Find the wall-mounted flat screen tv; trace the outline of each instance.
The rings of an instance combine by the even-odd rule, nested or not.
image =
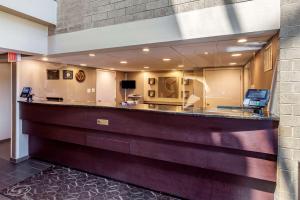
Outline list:
[[[136,89],[136,81],[134,80],[123,80],[122,79],[121,84],[122,89]]]

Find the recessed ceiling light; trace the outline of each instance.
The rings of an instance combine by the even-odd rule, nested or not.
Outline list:
[[[237,54],[232,54],[232,57],[239,57],[243,55],[240,53],[235,53]]]
[[[80,64],[80,66],[84,66],[83,67],[87,66],[87,64]]]
[[[236,65],[238,63],[232,62],[230,63],[228,64],[230,65]]]
[[[205,56],[206,55],[210,54],[208,52],[204,52]]]
[[[247,39],[243,38],[238,40],[239,43],[243,43],[247,42]]]
[[[97,56],[93,53],[90,53],[89,55],[90,57],[94,57]]]
[[[168,62],[172,60],[169,58],[163,58],[164,63],[165,62]]]
[[[183,68],[185,66],[183,65],[178,65],[178,68]]]
[[[144,69],[149,69],[151,67],[148,66],[144,66]]]
[[[146,52],[150,52],[150,49],[148,48],[143,48],[143,50],[141,51]]]
[[[124,60],[125,61],[120,61],[120,64],[127,64],[128,62]]]
[[[43,57],[42,59],[43,61],[47,61],[50,60],[46,57]]]

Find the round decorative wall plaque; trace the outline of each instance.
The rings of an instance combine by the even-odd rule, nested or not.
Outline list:
[[[75,76],[77,81],[80,82],[80,83],[85,81],[86,77],[85,72],[83,70],[79,70],[76,74]]]

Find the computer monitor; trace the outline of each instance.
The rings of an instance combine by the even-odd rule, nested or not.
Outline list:
[[[136,87],[136,81],[134,80],[123,80],[122,82],[121,80],[121,85],[122,89],[135,89]]]
[[[30,97],[32,89],[31,87],[24,87],[22,90],[20,97],[25,98],[26,98]]]
[[[244,103],[243,103],[245,107],[250,107],[263,108],[267,106],[269,101],[270,95],[270,91],[266,89],[249,89],[246,94],[244,101]]]

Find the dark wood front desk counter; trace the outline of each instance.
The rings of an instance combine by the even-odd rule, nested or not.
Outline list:
[[[32,103],[19,102],[23,133],[29,135],[29,148],[30,156],[122,181],[154,190],[189,199],[210,200],[264,200],[273,199],[276,182],[277,137],[278,121],[271,116],[257,116],[247,112],[221,111],[209,111],[193,109],[183,110],[179,107],[159,107],[144,105],[129,107],[107,106],[101,105],[36,102]]]

